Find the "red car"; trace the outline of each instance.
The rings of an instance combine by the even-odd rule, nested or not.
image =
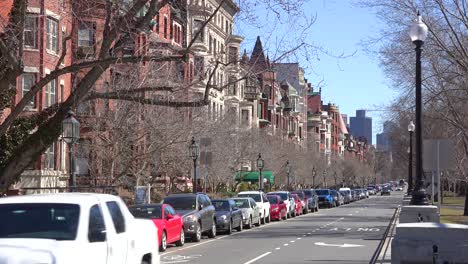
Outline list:
[[[291,195],[294,199],[296,205],[295,210],[296,217],[297,216],[302,215],[303,211],[303,208],[302,201],[298,195],[293,193]]]
[[[279,195],[267,195],[268,199],[270,203],[270,216],[272,220],[279,220],[277,221],[286,220],[287,218],[287,210],[286,205]]]
[[[167,204],[149,204],[145,205],[140,205],[128,207],[130,211],[135,218],[150,219],[154,222],[158,230],[159,248],[161,252],[166,250],[168,244],[174,243],[178,246],[183,246],[185,242],[185,237],[182,217],[176,214],[175,210],[171,206]]]

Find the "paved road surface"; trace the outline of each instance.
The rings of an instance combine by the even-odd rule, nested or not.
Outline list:
[[[228,236],[219,236],[215,239],[203,239],[201,243],[188,243],[182,248],[173,247],[161,255],[161,264],[177,263],[230,264],[285,263],[291,264],[300,263],[368,263],[381,239],[384,232],[387,227],[396,207],[400,205],[403,197],[403,192],[395,192],[390,196],[372,196],[371,198],[336,208],[321,210],[317,213],[309,214],[280,222],[274,222],[251,230],[247,230]]]

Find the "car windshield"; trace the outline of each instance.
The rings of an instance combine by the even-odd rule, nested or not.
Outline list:
[[[268,196],[268,199],[271,204],[277,204],[278,202],[278,201],[277,197],[273,196]]]
[[[132,214],[135,218],[148,219],[161,219],[162,217],[162,209],[161,205],[156,205],[154,206],[135,206],[129,207],[129,209]]]
[[[253,198],[256,202],[261,202],[261,198],[260,194],[240,194],[237,196],[242,197],[249,197]]]
[[[283,200],[287,200],[288,199],[287,195],[288,197],[287,193],[272,193],[270,194],[279,195]]]
[[[163,202],[164,203],[171,205],[175,210],[195,210],[196,208],[196,202],[195,197],[166,197]]]
[[[316,193],[319,195],[329,195],[330,193],[330,191],[328,190],[316,190]]]
[[[303,191],[306,197],[311,197],[312,195],[312,191],[308,190],[305,190]]]
[[[375,188],[371,187],[367,187],[367,190],[373,190]]]
[[[230,210],[230,206],[228,201],[222,201],[212,200],[212,203],[215,208],[215,210],[220,211],[228,211]]]
[[[75,204],[40,203],[34,203],[30,204],[0,204],[0,217],[1,221],[0,228],[0,238],[31,238],[61,240],[75,240],[79,221],[80,209],[79,205]]]
[[[236,207],[241,208],[250,208],[249,201],[246,199],[234,199],[235,203],[236,203]]]
[[[299,192],[295,193],[297,192],[293,193],[296,194],[300,199],[304,199],[304,194],[301,192]]]

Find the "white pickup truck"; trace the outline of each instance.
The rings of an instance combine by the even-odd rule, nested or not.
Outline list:
[[[35,263],[47,264],[51,263],[62,264],[84,263],[91,264],[159,264],[157,229],[152,220],[135,219],[120,198],[112,195],[100,194],[70,193],[50,194],[20,196],[4,198],[0,198],[0,264]]]

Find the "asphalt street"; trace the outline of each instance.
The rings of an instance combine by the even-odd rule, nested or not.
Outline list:
[[[236,264],[286,263],[290,264],[297,263],[368,263],[376,249],[395,210],[402,202],[403,192],[395,192],[390,196],[373,196],[361,201],[331,209],[323,209],[316,213],[309,214],[279,222],[275,222],[249,230],[234,233],[230,236],[220,235],[213,239],[204,239],[199,243],[187,243],[183,248],[171,247],[165,252],[161,254],[161,263],[167,264],[172,263]]]

